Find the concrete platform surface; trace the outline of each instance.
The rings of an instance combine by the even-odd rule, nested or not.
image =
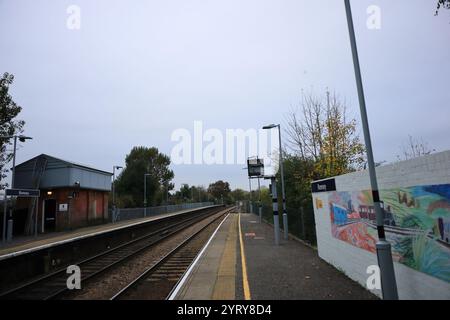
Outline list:
[[[274,231],[273,226],[263,223],[259,224],[259,218],[253,214],[241,214],[241,225],[245,246],[248,280],[252,299],[295,300],[312,299],[310,300],[333,299],[378,299],[373,294],[318,257],[317,251],[295,240],[281,241],[279,246],[274,245]],[[282,239],[282,231],[279,235]]]
[[[273,226],[260,222],[255,214],[239,214],[230,214],[218,230],[206,249],[200,257],[176,295],[175,299],[185,300],[212,299],[234,299],[269,300],[358,299],[377,299],[377,297],[333,267],[318,257],[317,251],[295,240],[281,241],[279,246],[275,246]]]
[[[230,214],[218,229],[216,233],[202,255],[201,255],[189,274],[175,297],[176,300],[234,300],[236,289],[236,258],[237,230],[238,214]]]
[[[27,236],[15,237],[11,243],[1,244],[0,242],[0,261],[9,257],[18,255],[40,249],[53,246],[59,244],[77,240],[112,231],[148,222],[197,210],[202,208],[195,208],[164,214],[154,215],[154,216],[104,224],[95,226],[85,227],[73,230],[40,234],[36,237],[32,236]]]

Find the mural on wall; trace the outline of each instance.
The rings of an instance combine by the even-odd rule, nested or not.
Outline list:
[[[404,264],[412,268],[448,282],[450,281],[450,184],[439,185],[419,186],[392,189],[380,191],[387,240],[391,243],[394,261]],[[343,192],[336,191],[329,193],[330,214],[333,237],[374,253],[377,240],[376,219],[371,192],[367,191]]]

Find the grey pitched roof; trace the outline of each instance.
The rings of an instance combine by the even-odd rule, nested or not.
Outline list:
[[[101,170],[82,164],[71,161],[66,160],[45,154],[41,154],[28,160],[20,164],[16,165],[16,170],[22,168],[20,167],[25,168],[26,167],[32,163],[34,163],[35,159],[40,158],[38,157],[43,157],[47,158],[48,163],[47,164],[47,168],[68,167],[74,167],[84,169],[90,171],[106,174],[112,175],[112,173],[107,171]]]

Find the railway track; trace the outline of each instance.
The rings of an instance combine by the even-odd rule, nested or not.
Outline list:
[[[162,227],[143,236],[101,253],[79,262],[75,264],[80,267],[82,282],[92,278],[118,265],[158,243],[214,214],[224,210],[223,208],[212,208],[202,213],[193,217],[182,217],[181,221]],[[65,268],[32,280],[0,294],[0,299],[15,300],[43,300],[56,299],[68,291],[66,283],[68,275]]]
[[[147,269],[134,280],[111,298],[111,300],[163,300],[168,299],[173,291],[193,262],[218,224],[223,220],[223,214],[209,223],[192,235],[163,257],[155,264]],[[225,214],[230,213],[233,209],[228,209]]]

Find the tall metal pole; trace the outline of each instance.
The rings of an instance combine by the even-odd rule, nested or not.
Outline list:
[[[249,184],[250,196],[249,194],[250,198],[250,203],[249,207],[250,207],[249,209],[250,213],[253,213],[252,200],[252,192],[251,183],[251,179],[249,176]]]
[[[146,218],[147,214],[147,206],[146,189],[146,180],[147,174],[144,174],[144,215]]]
[[[284,169],[282,151],[281,135],[281,131],[280,124],[277,125],[278,128],[279,138],[279,157],[280,167],[281,181],[282,191],[283,211],[283,219],[284,239],[288,241],[288,219],[286,207],[285,187],[284,176]]]
[[[5,243],[6,239],[6,224],[7,218],[6,220],[7,212],[7,199],[6,190],[4,190],[4,204],[3,221],[2,239],[2,243]]]
[[[115,172],[116,166],[113,166],[113,174],[112,191],[112,198],[113,210],[115,210]]]
[[[261,194],[260,182],[260,178],[258,175],[258,192],[259,198],[258,205],[259,221],[261,224],[262,220],[262,211]]]
[[[376,217],[378,236],[378,242],[376,243],[377,257],[381,276],[382,294],[384,299],[393,300],[398,300],[398,295],[390,243],[386,241],[384,226],[384,215],[381,208],[373,154],[369,127],[364,94],[361,74],[353,22],[350,3],[350,0],[345,0],[346,13],[352,51],[355,74],[363,129],[367,155],[371,187]]]
[[[273,207],[273,211],[274,229],[275,245],[279,245],[280,232],[279,227],[279,222],[278,203],[278,199],[276,181],[276,177],[272,175],[271,180],[271,188]]]
[[[12,177],[12,181],[11,188],[14,188],[15,186],[15,167],[16,153],[17,137],[15,134],[14,139],[14,143],[13,160]]]

